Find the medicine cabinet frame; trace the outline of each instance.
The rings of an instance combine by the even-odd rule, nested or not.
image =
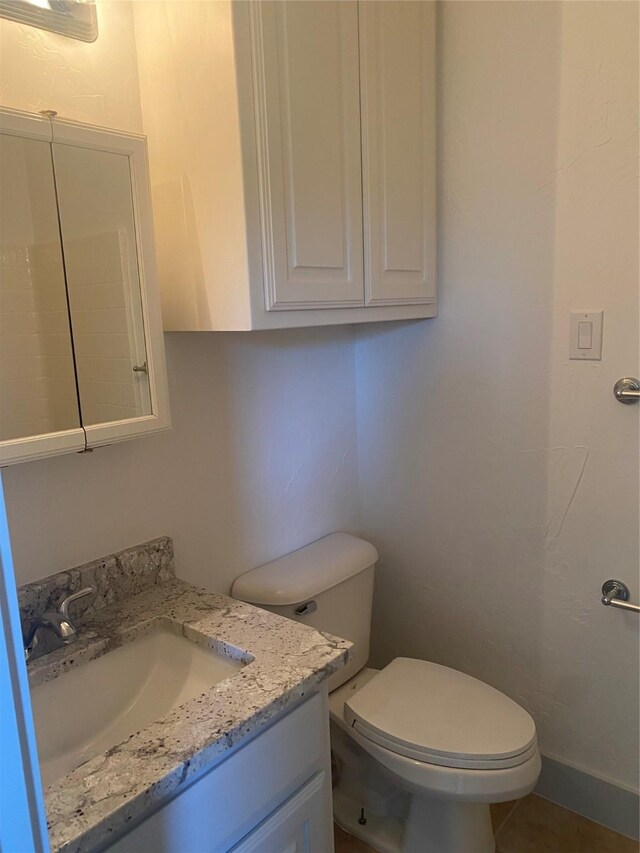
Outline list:
[[[73,452],[80,452],[168,429],[171,425],[170,417],[162,322],[155,257],[152,210],[150,198],[146,138],[140,135],[88,125],[46,114],[36,114],[0,107],[0,132],[10,135],[128,156],[141,308],[151,413],[121,420],[92,424],[82,424],[76,428],[0,441],[0,466]],[[64,258],[64,242],[61,231],[61,250]],[[73,326],[70,321],[70,334],[73,342]],[[74,368],[77,383],[77,366],[74,362]]]

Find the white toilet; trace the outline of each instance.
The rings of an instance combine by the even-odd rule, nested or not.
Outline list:
[[[378,555],[371,544],[345,533],[336,533],[239,577],[233,585],[232,596],[352,641],[355,645],[348,665],[330,677],[331,740],[334,759],[334,817],[341,826],[383,853],[493,853],[495,847],[488,804],[516,799],[532,791],[541,769],[534,721],[524,709],[495,689],[474,678],[442,665],[409,658],[397,658],[382,670],[367,669],[374,568]]]

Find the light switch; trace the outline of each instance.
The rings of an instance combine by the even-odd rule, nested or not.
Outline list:
[[[591,322],[582,321],[578,323],[578,349],[592,349],[592,333],[593,327]]]
[[[600,360],[602,356],[603,311],[591,312],[575,311],[571,313],[570,332],[570,359],[587,360]]]

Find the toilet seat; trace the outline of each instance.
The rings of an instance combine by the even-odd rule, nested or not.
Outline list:
[[[351,739],[394,777],[400,779],[405,790],[428,795],[437,800],[477,803],[494,803],[518,799],[531,792],[539,776],[541,768],[541,758],[537,749],[524,762],[512,767],[495,767],[491,769],[468,769],[418,761],[387,749],[360,735],[356,729],[347,729]]]
[[[344,706],[344,721],[361,737],[393,753],[425,763],[446,767],[479,770],[496,770],[519,766],[537,754],[537,741],[534,721],[526,711],[503,694],[479,680],[458,671],[426,661],[406,658],[397,658],[346,699]]]

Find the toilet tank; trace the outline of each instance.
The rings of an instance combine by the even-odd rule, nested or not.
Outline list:
[[[331,676],[328,683],[330,692],[340,686],[366,665],[369,656],[374,567],[379,555],[373,545],[349,534],[340,532],[332,534],[276,560],[245,573],[236,579],[232,588],[232,596],[320,630],[351,641],[354,645],[347,665]]]

